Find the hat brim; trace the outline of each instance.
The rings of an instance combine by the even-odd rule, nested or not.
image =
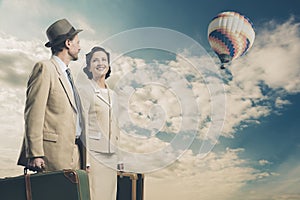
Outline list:
[[[57,44],[58,44],[63,41],[67,39],[71,38],[75,35],[82,31],[82,29],[77,29],[79,30],[75,30],[72,34],[66,35],[68,34],[64,35],[61,35],[59,39],[55,40],[52,42],[48,41],[45,45],[47,47],[51,47]]]

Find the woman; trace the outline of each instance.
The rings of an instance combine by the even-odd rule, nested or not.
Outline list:
[[[86,66],[83,70],[89,80],[86,84],[79,86],[83,106],[86,116],[87,122],[88,144],[87,144],[90,151],[90,183],[92,200],[116,200],[117,180],[118,150],[117,150],[120,132],[117,125],[117,121],[115,118],[116,98],[112,90],[109,89],[106,83],[106,79],[110,76],[111,71],[110,64],[110,54],[104,49],[100,47],[94,47],[86,56]]]

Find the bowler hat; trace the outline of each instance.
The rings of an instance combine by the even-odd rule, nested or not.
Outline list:
[[[51,24],[53,25],[50,25],[46,32],[47,36],[49,40],[45,45],[47,47],[51,47],[62,42],[67,39],[71,38],[82,30],[80,29],[76,30],[66,19],[61,19]]]

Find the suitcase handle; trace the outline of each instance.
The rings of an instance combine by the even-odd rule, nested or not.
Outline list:
[[[38,173],[43,171],[43,169],[38,170],[37,168],[33,168],[29,166],[25,166],[27,167],[24,167],[24,176],[25,182],[26,196],[26,200],[32,200],[32,192],[31,188],[30,173],[29,175],[28,170],[35,171]]]
[[[24,170],[25,188],[26,190],[26,200],[32,200],[31,184],[30,179],[30,174],[27,174],[27,167],[25,167]]]

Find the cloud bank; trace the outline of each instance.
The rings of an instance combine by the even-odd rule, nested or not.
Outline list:
[[[300,93],[300,82],[299,51],[300,47],[299,24],[291,19],[283,24],[271,22],[258,30],[256,40],[250,52],[242,58],[236,60],[230,67],[233,77],[225,86],[227,98],[226,103],[226,116],[222,136],[234,138],[236,131],[247,126],[260,123],[261,118],[275,112],[280,112],[280,109],[289,103],[287,95]],[[263,171],[255,168],[249,160],[239,158],[239,153],[248,149],[228,149],[223,152],[212,152],[203,159],[199,159],[189,150],[174,164],[156,173],[147,174],[146,185],[146,199],[158,199],[165,195],[163,199],[198,199],[199,195],[203,199],[236,199],[246,194],[251,194],[251,199],[297,199],[300,195],[298,191],[299,179],[295,178],[299,172],[299,163],[292,158],[287,160],[274,172]],[[1,88],[0,92],[1,142],[0,175],[5,176],[14,175],[22,173],[15,165],[23,133],[23,111],[26,80],[35,61],[49,57],[49,52],[43,47],[43,43],[32,40],[22,40],[17,37],[1,32],[0,37],[0,76]],[[202,106],[201,120],[206,122],[204,126],[200,126],[199,138],[202,138],[201,134],[209,125],[208,119],[211,107],[202,105],[209,104],[209,95],[202,78],[190,77],[190,81],[197,103]],[[152,151],[166,144],[164,140],[153,137],[141,145],[137,145],[129,139],[125,139],[126,143],[122,144],[129,150],[139,152]],[[169,120],[174,125],[166,128],[175,133],[178,128],[176,124],[180,124],[180,119],[175,117],[176,111],[168,107],[166,112],[171,114]],[[122,70],[131,69],[132,63],[137,62],[144,63],[140,60],[127,58],[118,64]],[[179,58],[167,64],[172,67],[178,66],[177,70],[181,70],[180,66],[184,62]],[[272,165],[272,162],[265,160],[259,160],[258,165]],[[90,49],[94,41],[85,40],[87,44],[84,51]],[[254,186],[248,183],[255,182],[262,183],[259,188]],[[83,60],[74,65],[80,68],[83,64]],[[132,115],[136,114],[133,108]],[[7,6],[2,2],[1,6]],[[164,105],[169,105],[168,101]],[[141,115],[136,115],[137,119]]]

